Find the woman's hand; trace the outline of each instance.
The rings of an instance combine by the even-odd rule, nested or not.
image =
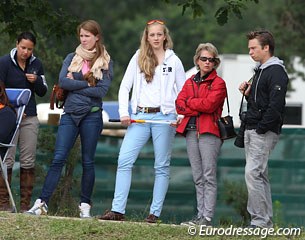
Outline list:
[[[28,81],[32,83],[34,83],[37,79],[37,75],[35,74],[31,74],[27,73],[25,74]]]
[[[131,120],[129,116],[123,116],[125,117],[121,117],[120,120],[122,125],[125,126],[129,126],[131,124]]]
[[[184,117],[185,116],[178,116],[176,122],[171,123],[170,126],[175,127],[177,127],[182,121]]]
[[[74,79],[72,72],[68,72],[66,77],[70,79]]]

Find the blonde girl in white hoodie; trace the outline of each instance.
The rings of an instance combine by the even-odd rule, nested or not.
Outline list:
[[[151,223],[157,222],[162,210],[163,204],[167,191],[169,183],[171,151],[175,133],[174,125],[151,123],[131,123],[131,119],[156,120],[165,120],[180,123],[180,118],[176,115],[175,106],[175,100],[186,79],[183,65],[172,49],[173,43],[168,29],[162,20],[152,20],[147,22],[142,36],[140,48],[131,59],[128,66],[120,86],[119,93],[119,110],[121,123],[128,127],[119,154],[114,197],[112,204],[112,209],[104,214],[100,218],[104,220],[116,220],[121,221],[125,219],[125,210],[131,183],[132,171],[133,166],[142,148],[151,137],[154,147],[154,152],[155,160],[154,164],[155,174],[153,197],[149,214],[145,221]],[[129,103],[129,94],[132,88],[132,95]],[[130,104],[131,108],[131,114],[128,110]]]

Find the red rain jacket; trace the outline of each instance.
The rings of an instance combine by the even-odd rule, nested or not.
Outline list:
[[[183,87],[176,100],[176,109],[178,114],[184,115],[184,118],[177,128],[176,131],[181,134],[185,135],[185,130],[189,120],[192,115],[197,117],[196,121],[197,129],[198,134],[209,133],[220,137],[219,130],[217,124],[217,119],[221,116],[225,98],[226,98],[227,94],[225,81],[217,75],[216,70],[213,70],[206,79],[198,83],[194,81],[195,76],[199,77],[198,73],[194,75],[187,79]]]

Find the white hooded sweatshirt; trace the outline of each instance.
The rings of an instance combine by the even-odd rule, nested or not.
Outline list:
[[[161,99],[161,106],[160,106],[162,114],[176,113],[175,106],[175,101],[179,92],[180,92],[183,86],[186,79],[184,68],[180,59],[176,55],[173,50],[167,49],[165,53],[165,57],[161,69]],[[139,101],[141,85],[145,79],[144,73],[141,73],[139,68],[138,61],[139,50],[138,49],[131,59],[125,73],[120,86],[118,98],[119,102],[119,111],[120,117],[129,116],[128,108],[129,104],[129,94],[132,87],[132,94],[130,102],[131,106],[132,113],[136,113],[137,108]]]

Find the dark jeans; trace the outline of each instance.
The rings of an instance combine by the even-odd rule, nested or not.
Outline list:
[[[81,202],[90,204],[95,178],[94,158],[98,139],[103,126],[102,123],[102,115],[101,111],[89,113],[80,123],[77,127],[69,114],[63,114],[61,118],[56,140],[54,158],[47,174],[40,197],[42,201],[48,202],[60,179],[63,166],[66,162],[68,155],[76,140],[78,135],[80,135],[82,156],[82,164],[83,170],[81,184]]]

